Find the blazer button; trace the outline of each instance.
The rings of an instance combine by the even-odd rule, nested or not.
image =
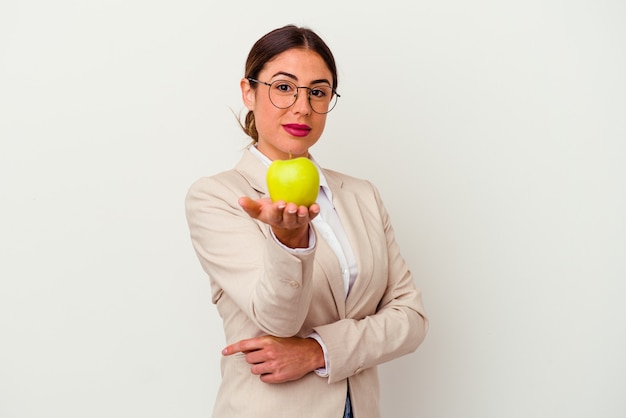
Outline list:
[[[290,283],[289,283],[292,288],[296,288],[300,287],[300,284],[298,282],[294,281],[290,281]]]

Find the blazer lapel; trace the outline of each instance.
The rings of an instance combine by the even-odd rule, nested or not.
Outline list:
[[[261,196],[268,196],[266,181],[267,166],[247,149],[246,149],[241,159],[234,169],[241,174],[255,190],[259,192]]]
[[[341,276],[341,272],[338,263],[336,255],[324,239],[318,239],[315,261],[315,265],[323,272],[323,276],[325,277],[332,294],[339,317],[340,318],[346,318],[346,306],[344,286]]]

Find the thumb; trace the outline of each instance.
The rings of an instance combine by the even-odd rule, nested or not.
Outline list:
[[[238,199],[239,204],[247,214],[255,218],[259,215],[261,205],[257,202],[246,196],[243,196]]]

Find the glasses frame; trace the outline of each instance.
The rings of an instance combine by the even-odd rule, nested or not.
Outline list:
[[[280,109],[287,109],[293,106],[297,101],[298,95],[300,89],[304,89],[308,90],[307,99],[310,107],[313,112],[319,114],[327,114],[334,109],[338,101],[341,96],[334,88],[331,88],[332,93],[336,98],[332,107],[331,107],[325,112],[320,112],[316,111],[311,103],[311,93],[313,89],[309,87],[305,86],[298,86],[294,83],[288,80],[277,80],[271,83],[264,82],[250,77],[246,77],[248,81],[266,85],[266,86],[270,87],[268,90],[268,96],[273,106]],[[286,107],[282,107],[278,106],[272,101],[271,96],[271,88],[273,84],[279,82],[283,82],[287,81],[292,84],[296,87],[296,93],[294,96],[294,100],[292,104]]]

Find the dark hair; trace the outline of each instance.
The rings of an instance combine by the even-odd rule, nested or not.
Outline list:
[[[338,83],[337,70],[334,58],[332,52],[323,40],[315,32],[308,28],[291,25],[287,25],[280,28],[275,29],[266,34],[262,37],[254,44],[249,53],[246,61],[244,77],[256,79],[266,63],[278,55],[290,49],[296,48],[312,50],[318,54],[325,62],[332,74],[332,88],[336,90]],[[254,115],[252,111],[248,111],[244,121],[241,125],[245,133],[252,138],[255,144],[258,140],[258,134],[255,124]],[[251,87],[256,88],[256,83]]]

